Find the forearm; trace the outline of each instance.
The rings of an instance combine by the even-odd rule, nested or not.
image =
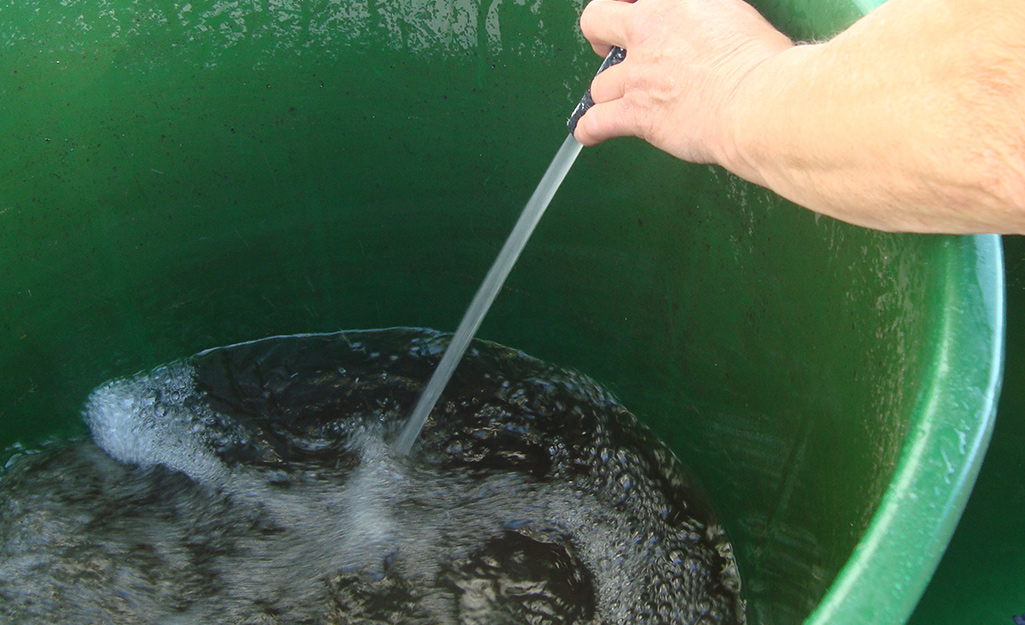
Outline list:
[[[878,229],[927,232],[1025,232],[1025,6],[1018,0],[892,0],[828,43],[793,47],[758,64],[737,87],[721,117],[728,126],[722,144],[713,149],[714,159],[744,178],[764,185],[799,204],[843,220]]]

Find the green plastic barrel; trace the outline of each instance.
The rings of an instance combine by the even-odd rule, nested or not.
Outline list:
[[[84,433],[78,411],[96,384],[216,346],[273,335],[402,325],[452,330],[565,133],[564,122],[599,63],[575,27],[583,3],[551,0],[157,0],[3,0],[0,46],[0,449],[13,450]],[[584,150],[481,329],[481,336],[597,378],[668,442],[707,490],[734,541],[752,624],[904,623],[923,591],[959,517],[988,441],[1000,377],[1003,315],[1001,242],[995,237],[898,236],[871,232],[815,216],[712,167],[681,164],[634,139]],[[828,36],[854,21],[865,7],[843,0],[781,0],[757,5],[774,23],[798,39]]]
[[[1004,237],[1007,277],[1007,356],[1003,388],[998,407],[998,416],[990,447],[962,518],[939,567],[911,620],[911,625],[958,625],[979,623],[1011,625],[1015,616],[1025,615],[1025,467],[1025,237]]]

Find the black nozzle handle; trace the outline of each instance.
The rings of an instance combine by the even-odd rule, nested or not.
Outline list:
[[[583,97],[577,105],[567,123],[570,134],[574,134],[579,119],[595,104],[591,96],[590,88],[588,88]],[[610,67],[623,61],[626,57],[626,50],[619,47],[613,47],[597,71],[596,75]]]

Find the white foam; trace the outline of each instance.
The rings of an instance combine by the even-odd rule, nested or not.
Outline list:
[[[197,424],[213,415],[205,405],[189,401],[195,394],[192,370],[186,363],[178,362],[158,368],[149,374],[109,382],[93,391],[86,402],[85,417],[95,442],[113,458],[122,462],[144,466],[162,465],[169,469],[179,471],[202,483],[221,483],[227,478],[228,468],[199,440]]]
[[[397,453],[384,440],[385,425],[371,419],[346,439],[347,450],[360,458],[347,475],[300,465],[288,469],[284,487],[271,481],[265,468],[242,463],[229,466],[213,451],[222,442],[247,443],[246,433],[229,418],[215,414],[195,382],[195,371],[183,360],[132,378],[110,382],[93,391],[86,405],[86,418],[96,443],[118,461],[144,466],[160,465],[185,474],[200,483],[217,486],[246,516],[239,517],[265,528],[273,540],[257,532],[239,541],[239,559],[227,561],[221,573],[227,589],[239,597],[260,596],[270,588],[296,606],[315,605],[324,578],[341,572],[380,577],[391,566],[397,578],[434,587],[418,599],[417,609],[437,624],[454,623],[452,609],[458,601],[442,578],[455,562],[469,562],[503,532],[518,528],[562,542],[593,576],[596,615],[609,624],[638,622],[646,596],[674,597],[669,585],[682,579],[677,549],[687,550],[668,527],[656,527],[648,516],[623,511],[620,506],[632,497],[637,485],[622,479],[622,475],[644,477],[642,469],[625,455],[602,459],[594,476],[569,481],[540,483],[520,472],[476,474],[467,469],[443,469]],[[217,615],[199,606],[176,622],[210,622]],[[471,613],[484,610],[481,606],[463,605]],[[652,582],[667,590],[652,590]]]

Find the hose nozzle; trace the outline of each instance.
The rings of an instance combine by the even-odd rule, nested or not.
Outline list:
[[[570,135],[574,134],[578,121],[594,104],[594,102],[591,96],[590,88],[588,88],[584,95],[572,113],[567,123],[568,128]],[[610,67],[623,61],[626,57],[626,50],[619,47],[613,47],[597,71],[596,75]]]

